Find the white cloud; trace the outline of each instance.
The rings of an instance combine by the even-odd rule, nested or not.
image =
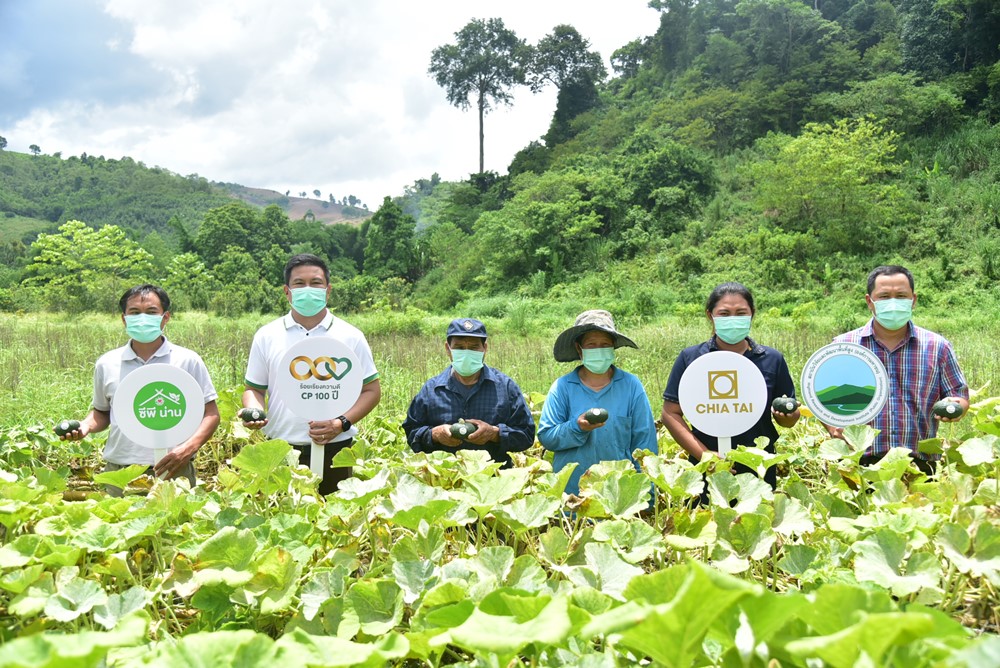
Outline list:
[[[443,92],[426,73],[432,49],[453,40],[455,32],[473,18],[499,17],[521,37],[534,43],[561,22],[575,26],[607,60],[614,49],[657,28],[657,13],[646,6],[646,0],[551,0],[547,2],[514,0],[498,5],[477,0],[441,0],[437,2],[318,0],[278,3],[271,0],[110,0],[103,5],[107,15],[121,23],[122,33],[99,42],[112,57],[128,55],[140,60],[163,80],[130,99],[111,101],[71,97],[39,105],[7,131],[12,150],[35,142],[48,152],[124,155],[183,174],[196,173],[211,179],[297,192],[317,188],[338,197],[355,193],[374,209],[385,195],[398,195],[405,186],[436,171],[447,179],[461,179],[478,168],[478,119],[474,110],[464,112],[448,105]],[[516,92],[514,106],[489,113],[485,121],[487,169],[504,172],[515,152],[545,132],[555,106],[554,90],[535,95],[522,88]]]

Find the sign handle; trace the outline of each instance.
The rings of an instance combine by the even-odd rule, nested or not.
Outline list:
[[[313,442],[311,446],[310,465],[310,470],[322,480],[324,475],[324,457],[325,447]]]
[[[167,448],[154,448],[153,452],[154,458],[154,464],[160,461],[164,457],[166,456],[169,451]]]
[[[727,453],[732,449],[731,441],[731,437],[726,436],[724,437],[718,437],[718,453],[721,458],[725,458]]]

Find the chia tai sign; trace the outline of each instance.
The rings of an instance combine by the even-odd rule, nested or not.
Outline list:
[[[279,365],[279,372],[275,389],[291,412],[300,418],[309,421],[330,420],[341,416],[355,404],[360,396],[363,383],[363,371],[353,350],[338,340],[327,337],[308,337],[288,348]],[[310,467],[314,474],[323,478],[323,446],[313,443],[310,455]]]
[[[704,433],[718,438],[718,454],[724,457],[731,448],[731,438],[745,432],[755,425],[767,408],[767,386],[761,371],[746,357],[730,351],[716,351],[701,356],[692,362],[682,375],[678,391],[680,404],[683,414],[694,427]]]
[[[803,400],[810,410],[821,422],[836,427],[843,427],[869,423],[881,412],[888,398],[889,382],[887,373],[880,359],[869,349],[860,345],[846,342],[827,345],[814,352],[803,367],[801,382]]]
[[[204,416],[204,393],[198,382],[184,370],[167,364],[151,363],[131,372],[122,379],[112,399],[112,408],[117,426],[128,439],[139,445],[153,450],[155,462],[160,460],[168,451],[190,438],[198,428]]]

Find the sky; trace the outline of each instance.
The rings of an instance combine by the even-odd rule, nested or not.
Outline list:
[[[196,174],[212,180],[293,192],[320,190],[323,199],[354,194],[373,209],[417,180],[438,173],[444,180],[459,180],[478,170],[478,117],[474,108],[464,111],[452,106],[428,72],[432,49],[455,41],[455,33],[473,19],[499,18],[522,39],[534,44],[559,24],[572,24],[608,64],[612,52],[631,41],[655,33],[659,15],[642,0],[449,0],[99,0],[0,0],[0,135],[8,140],[7,150],[26,152],[33,143],[46,154],[124,156],[183,175]],[[551,87],[536,95],[519,86],[512,107],[495,110],[485,118],[485,169],[505,173],[514,153],[546,132],[556,105],[556,91]]]

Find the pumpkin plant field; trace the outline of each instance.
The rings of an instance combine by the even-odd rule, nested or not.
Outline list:
[[[777,456],[744,447],[719,460],[691,465],[661,428],[659,454],[641,453],[641,473],[620,462],[597,465],[582,479],[579,498],[561,494],[570,470],[554,472],[537,444],[503,471],[478,452],[410,454],[399,426],[407,404],[424,379],[444,368],[443,318],[428,322],[383,316],[354,321],[369,335],[384,389],[383,402],[361,425],[361,436],[335,462],[355,469],[336,494],[318,499],[309,469],[290,466],[291,448],[246,431],[235,417],[248,342],[262,319],[220,321],[194,314],[171,321],[169,335],[204,355],[220,393],[221,429],[198,456],[199,485],[148,480],[136,467],[100,474],[102,437],[64,444],[51,431],[57,421],[86,414],[93,360],[125,339],[114,317],[0,319],[0,666],[591,666],[1000,666],[1000,415],[993,333],[948,331],[975,393],[970,414],[922,446],[944,456],[935,479],[927,479],[897,450],[872,467],[858,462],[875,432],[864,426],[847,428],[846,441],[831,440],[813,417],[782,433]],[[542,322],[528,332],[497,321],[486,360],[518,380],[538,412],[550,381],[571,367],[551,362],[551,344],[561,324]],[[706,326],[693,322],[635,322],[626,330],[643,348],[620,355],[619,363],[644,381],[655,408],[676,352],[706,336]],[[795,375],[809,354],[836,333],[830,323],[760,319],[753,336],[786,352]],[[778,466],[776,492],[753,475],[729,472],[735,461],[757,470]],[[101,484],[128,487],[124,499],[105,496]],[[710,504],[693,503],[706,483]]]

